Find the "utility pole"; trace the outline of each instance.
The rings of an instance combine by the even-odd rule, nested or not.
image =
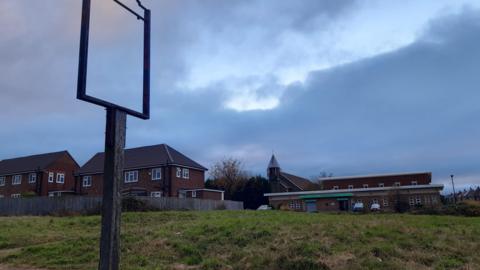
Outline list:
[[[453,191],[453,194],[454,204],[456,204],[456,195],[454,183],[454,175],[452,174],[450,175],[451,179]]]

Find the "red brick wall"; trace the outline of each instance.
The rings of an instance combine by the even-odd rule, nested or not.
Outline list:
[[[37,184],[39,180],[39,177],[41,173],[36,173],[37,175],[37,179],[35,183],[28,183],[29,172],[25,174],[18,174],[22,176],[21,179],[21,184],[19,185],[12,185],[12,181],[13,175],[5,176],[5,186],[0,186],[0,194],[4,196],[5,197],[9,197],[13,194],[22,194],[35,192],[36,193],[37,188]]]
[[[431,183],[431,173],[421,173],[423,174],[401,175],[392,176],[370,177],[359,178],[345,179],[341,179],[323,180],[323,189],[332,189],[337,186],[341,189],[348,189],[348,185],[353,185],[353,188],[363,188],[363,184],[368,184],[368,188],[375,187],[379,187],[379,183],[383,183],[385,187],[394,186],[395,182],[400,182],[400,185],[404,186],[407,185],[412,185],[412,181],[417,181],[417,185],[426,185]]]
[[[163,196],[169,196],[178,197],[178,189],[199,189],[204,188],[204,171],[199,170],[189,169],[189,179],[177,178],[176,175],[176,166],[171,166],[167,167],[161,167],[162,171],[162,179],[158,180],[151,180],[151,172],[152,168],[144,169],[138,169],[138,182],[129,183],[125,183],[123,178],[122,181],[122,189],[142,188],[147,190],[149,196],[151,191],[163,191]],[[77,177],[77,191],[81,194],[97,196],[98,195],[102,195],[103,191],[103,174],[92,175],[92,187],[82,187],[83,179],[83,175]]]
[[[221,192],[217,192],[205,190],[198,190],[194,192],[196,192],[196,196],[195,198],[201,199],[218,200],[222,200],[222,194]],[[192,193],[192,191],[187,191],[186,193],[186,197],[189,198],[193,198]]]

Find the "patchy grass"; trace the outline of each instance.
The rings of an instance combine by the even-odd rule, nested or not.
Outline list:
[[[123,213],[122,242],[122,269],[342,269],[480,269],[480,218],[469,218],[463,217],[381,214],[373,215],[331,214],[314,214],[271,211],[256,212],[252,211],[214,211],[210,212],[163,212]],[[100,218],[96,216],[79,217],[18,217],[0,218],[0,265],[27,266],[50,269],[97,269]]]

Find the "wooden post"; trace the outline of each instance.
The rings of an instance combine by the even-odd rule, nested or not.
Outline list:
[[[100,248],[100,258],[98,270],[119,270],[120,248],[120,228],[121,206],[121,197],[120,190],[123,177],[124,161],[124,154],[126,131],[126,113],[114,108],[107,108],[106,130],[105,139],[104,172],[102,214]]]

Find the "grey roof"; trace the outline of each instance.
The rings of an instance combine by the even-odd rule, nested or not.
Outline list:
[[[166,144],[161,144],[157,145],[147,146],[128,149],[125,150],[125,169],[150,168],[148,167],[163,166],[169,164],[183,166],[206,171],[207,169],[178,151]],[[77,173],[80,174],[84,174],[103,173],[104,165],[104,153],[102,152],[96,154],[81,167]]]
[[[280,168],[280,166],[274,155],[272,153],[272,156],[268,166],[268,169],[273,168]]]
[[[66,151],[59,151],[61,152],[56,152],[34,155],[22,157],[7,159],[0,161],[0,175],[9,175],[17,173],[34,172],[32,171],[42,170],[49,166],[52,163],[65,155],[72,156]]]

